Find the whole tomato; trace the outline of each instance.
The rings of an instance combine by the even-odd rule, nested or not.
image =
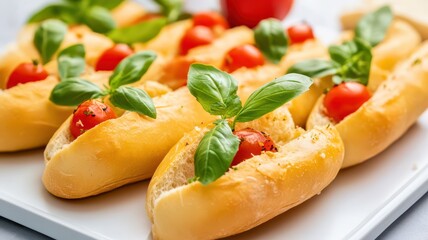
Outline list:
[[[263,132],[253,129],[249,128],[245,128],[234,132],[233,134],[239,138],[240,142],[239,148],[231,164],[231,168],[232,167],[256,155],[260,155],[264,151],[278,152],[272,139],[267,135]]]
[[[43,66],[35,62],[33,63],[22,63],[15,68],[9,77],[6,87],[6,89],[12,88],[13,87],[19,84],[24,84],[29,82],[33,82],[40,81],[46,79],[48,75],[47,71],[43,68]]]
[[[332,88],[326,95],[323,103],[325,107],[327,115],[335,121],[339,122],[352,113],[358,110],[364,103],[370,99],[371,95],[367,87],[359,83],[355,82],[346,82],[338,85]]]
[[[231,26],[236,26],[243,25],[247,26],[251,28],[255,27],[262,20],[268,18],[276,18],[282,20],[289,12],[293,4],[293,0],[221,0],[221,5],[223,12]]]
[[[72,119],[70,125],[70,132],[75,139],[88,130],[103,122],[107,120],[116,118],[116,115],[111,108],[107,105],[97,100],[87,100],[78,106],[76,110],[74,111]]]

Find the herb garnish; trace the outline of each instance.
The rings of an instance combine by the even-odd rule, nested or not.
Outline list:
[[[278,63],[286,53],[288,46],[288,38],[285,33],[283,28],[281,22],[275,19],[267,19],[260,22],[254,31],[254,36],[256,43],[257,47],[261,50],[264,56],[270,61],[274,63]]]
[[[49,63],[52,57],[59,48],[61,44],[64,39],[67,32],[67,28],[66,24],[58,20],[53,19],[45,21],[37,28],[33,39],[33,43],[40,55],[43,64]]]
[[[124,85],[136,82],[145,74],[150,66],[156,58],[156,54],[151,51],[143,51],[132,55],[121,61],[112,74],[109,79],[109,87],[102,89],[92,82],[82,79],[76,76],[77,71],[72,71],[68,69],[63,70],[66,73],[72,73],[70,78],[63,79],[59,84],[57,84],[51,93],[50,100],[56,104],[67,106],[76,106],[86,100],[97,98],[104,98],[110,95],[110,102],[115,106],[126,110],[135,112],[146,115],[152,118],[156,118],[156,110],[152,100],[144,90]]]
[[[333,75],[333,81],[336,85],[342,82],[355,81],[367,86],[369,76],[372,57],[371,49],[383,40],[393,17],[390,7],[385,6],[372,13],[366,15],[360,20],[355,30],[355,38],[340,45],[330,46],[329,49],[330,60],[313,59],[300,62],[290,67],[287,73],[298,73],[314,77],[323,77]]]
[[[30,23],[40,22],[49,19],[57,19],[69,24],[85,24],[95,32],[104,34],[114,41],[118,43],[132,44],[138,42],[146,42],[154,38],[167,23],[178,20],[181,16],[182,4],[182,0],[158,0],[156,1],[160,6],[166,18],[160,18],[146,21],[130,26],[118,28],[111,14],[110,10],[121,4],[125,0],[111,0],[107,1],[97,0],[79,0],[71,1],[64,0],[48,5],[31,16],[28,21]]]
[[[214,181],[223,175],[228,169],[232,161],[238,150],[239,144],[239,140],[232,132],[237,122],[246,122],[254,120],[274,110],[300,94],[308,90],[313,81],[310,78],[299,74],[288,74],[276,79],[269,83],[264,85],[252,93],[243,107],[237,93],[237,81],[230,75],[211,66],[199,64],[192,64],[188,76],[188,87],[191,92],[206,111],[213,115],[218,115],[222,118],[217,120],[213,129],[206,133],[199,144],[194,157],[195,167],[195,178],[203,184],[208,184]],[[232,122],[229,124],[228,118],[234,118]]]

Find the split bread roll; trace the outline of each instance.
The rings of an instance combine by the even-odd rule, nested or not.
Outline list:
[[[389,5],[392,7],[395,17],[410,23],[417,29],[424,39],[428,39],[428,16],[426,13],[426,9],[428,9],[428,1],[424,0],[365,0],[362,1],[350,11],[346,12],[341,16],[341,20],[342,24],[345,29],[353,29],[356,25],[359,19],[365,14],[385,5]]]
[[[157,109],[157,119],[152,119],[129,112],[116,119],[104,122],[89,130],[73,141],[69,131],[69,120],[63,124],[49,142],[45,151],[45,161],[46,165],[43,177],[43,181],[47,190],[54,195],[64,198],[82,198],[108,191],[126,184],[150,178],[159,164],[173,145],[179,141],[183,134],[191,130],[196,126],[202,126],[216,118],[205,112],[201,106],[185,87],[174,91],[153,99],[155,105]],[[246,87],[245,92],[237,92],[240,97],[256,90],[260,86],[284,74],[280,68],[269,65],[265,65],[258,68],[242,70],[232,74],[239,84],[239,88]],[[301,60],[305,57],[311,58],[312,54],[303,54],[301,48],[295,51],[290,51],[285,58],[289,56],[295,60]],[[311,52],[312,48],[303,50]],[[292,60],[285,60],[291,64]]]
[[[214,182],[204,186],[199,182],[188,183],[188,179],[194,177],[194,155],[198,145],[203,136],[212,126],[198,128],[187,134],[173,147],[157,169],[149,185],[147,193],[146,210],[152,224],[153,239],[215,239],[225,237],[246,231],[263,223],[318,194],[335,178],[341,166],[344,153],[343,144],[338,133],[332,125],[318,127],[295,138],[296,130],[287,109],[283,107],[257,120],[245,124],[237,125],[237,129],[248,127],[265,132],[270,135],[276,143],[279,152],[264,152],[241,163],[236,166]]]
[[[153,99],[157,112],[157,119],[152,119],[133,112],[126,112],[118,118],[103,122],[83,134],[73,141],[69,129],[71,117],[61,126],[49,142],[44,153],[46,166],[43,175],[43,182],[47,190],[54,195],[64,198],[80,198],[99,194],[129,183],[150,178],[161,160],[172,146],[182,137],[183,133],[189,131],[194,127],[213,120],[212,116],[205,112],[196,100],[189,92],[187,88],[182,88]]]
[[[61,106],[56,105],[49,100],[50,93],[59,81],[54,76],[50,76],[45,80],[21,84],[9,89],[0,92],[0,152],[10,152],[35,148],[45,146],[56,131],[72,112],[74,108]],[[166,93],[169,89],[158,83],[148,82],[140,87],[146,89],[149,95],[154,96],[160,95]],[[95,83],[101,87],[107,83],[110,72],[98,72],[93,74],[84,75],[83,78]]]
[[[372,52],[373,56],[372,60],[369,85],[369,89],[373,91],[385,80],[399,62],[409,57],[421,42],[421,38],[417,31],[412,26],[405,22],[396,20],[391,24],[383,41],[373,48]],[[312,109],[315,105],[318,99],[323,93],[327,89],[333,86],[331,79],[315,79],[314,83],[308,91],[288,103],[290,112],[291,112],[296,125],[304,127]],[[326,59],[328,55],[326,52],[323,56],[321,53],[313,55],[316,57]],[[282,69],[287,69],[291,66],[284,61]],[[310,41],[304,44],[315,44]],[[299,62],[290,58],[286,58],[295,62]],[[349,38],[353,37],[352,34],[348,34]],[[304,53],[309,54],[306,50]]]
[[[348,167],[362,162],[380,153],[389,146],[407,131],[407,130],[428,107],[428,42],[424,42],[410,58],[398,66],[389,78],[380,85],[371,98],[366,102],[355,112],[347,116],[340,122],[335,125],[343,140],[345,145],[345,156],[343,167]],[[324,113],[323,96],[318,101],[308,120],[307,128],[311,129],[318,125],[323,125],[328,123],[334,124]]]

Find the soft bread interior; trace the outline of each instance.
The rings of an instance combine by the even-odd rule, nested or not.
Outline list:
[[[347,116],[340,122],[335,125],[344,141],[346,152],[343,167],[351,166],[364,161],[378,154],[400,137],[417,119],[428,107],[428,42],[424,42],[419,48],[411,57],[399,65],[391,75],[378,88],[371,98],[366,102],[355,112]],[[312,112],[308,120],[307,127],[309,129],[328,123],[335,124],[325,114],[325,110],[322,102],[324,97],[321,97]]]
[[[45,161],[49,161],[56,153],[65,148],[74,140],[69,129],[70,124],[72,116],[70,116],[61,126],[56,132],[54,136],[51,139],[50,143],[46,146],[45,153]],[[148,81],[136,85],[135,87],[145,90],[151,98],[163,95],[171,91],[168,87],[159,83],[152,81]],[[106,83],[107,76],[111,74],[110,72],[95,72],[97,73],[88,76],[87,79],[101,86]],[[109,104],[113,109],[118,117],[122,116],[126,112]]]
[[[204,186],[198,182],[188,183],[187,179],[193,177],[193,158],[195,150],[201,138],[208,129],[198,129],[186,135],[168,154],[155,173],[150,183],[147,195],[146,209],[153,224],[152,229],[154,239],[215,239],[236,234],[254,227],[295,206],[317,194],[333,180],[341,166],[344,151],[342,142],[336,130],[331,126],[320,127],[293,139],[302,130],[288,129],[291,134],[293,130],[296,135],[290,134],[282,140],[276,125],[270,129],[271,136],[280,139],[278,153],[266,152],[247,160],[239,164],[213,183]],[[260,123],[248,124],[253,127],[262,127]]]
[[[172,161],[162,162],[158,168],[153,178],[150,192],[147,199],[148,210],[152,211],[156,201],[161,195],[179,187],[188,184],[188,180],[194,176],[194,166],[193,157],[197,147],[201,139],[206,132],[209,131],[209,128],[198,128],[200,127],[194,129],[191,133],[185,135],[172,149],[165,158]],[[295,127],[293,121],[289,112],[285,106],[281,107],[257,120],[246,123],[239,123],[236,125],[236,129],[251,128],[267,133],[278,146],[280,146],[301,134],[301,130]],[[152,212],[149,211],[149,216],[152,217]],[[193,133],[197,131],[197,135]],[[185,151],[181,150],[185,147]]]

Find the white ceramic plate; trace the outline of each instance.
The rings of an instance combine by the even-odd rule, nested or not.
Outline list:
[[[373,239],[428,190],[428,150],[426,146],[428,139],[428,111],[420,119],[403,137],[380,155],[361,165],[341,171],[333,183],[319,195],[299,206],[254,229],[233,238],[233,239]],[[44,190],[40,180],[44,166],[41,149],[15,154],[0,154],[0,215],[22,224],[54,238],[69,239],[150,239],[150,225],[144,210],[147,181],[130,185],[96,197],[82,200],[64,200],[53,197]]]

